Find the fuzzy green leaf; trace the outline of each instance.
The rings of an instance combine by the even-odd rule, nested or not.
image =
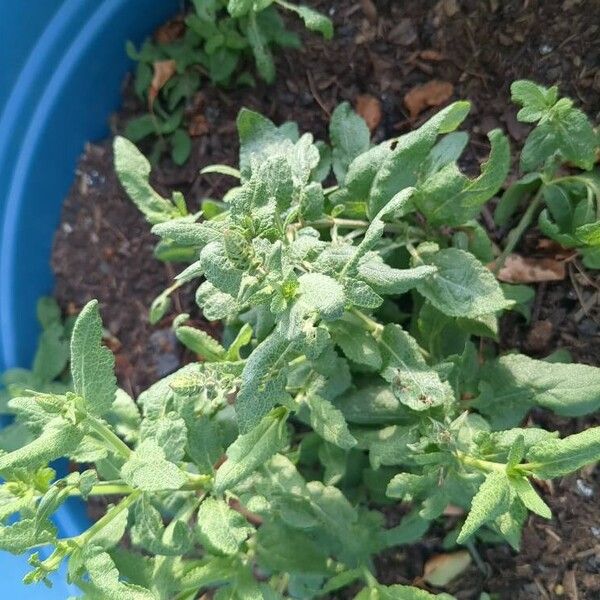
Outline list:
[[[227,449],[227,460],[218,470],[215,478],[214,489],[215,493],[220,494],[231,488],[249,476],[283,447],[287,440],[286,427],[287,413],[285,409],[279,408],[263,418],[261,422],[248,433],[239,436]]]
[[[333,170],[339,184],[343,185],[349,166],[353,160],[369,148],[370,140],[370,132],[364,120],[353,111],[349,103],[345,102],[339,105],[332,114],[330,125],[330,133],[333,149]]]
[[[493,274],[488,270],[472,255],[464,251],[453,248],[448,248],[424,257],[425,262],[437,268],[436,273],[417,284],[417,291],[424,296],[439,310],[445,314],[452,316],[473,318],[497,312],[512,306],[512,302],[505,299],[502,289]]]
[[[102,345],[102,324],[98,308],[98,302],[93,300],[83,308],[76,321],[73,331],[71,342],[71,371],[73,379],[74,390],[84,401],[86,409],[90,414],[98,416],[103,414],[109,410],[114,401],[117,388],[114,372],[114,358],[110,350]]]
[[[207,333],[205,331],[188,326],[181,326],[175,329],[176,338],[185,346],[193,352],[209,362],[220,361],[225,358],[226,352],[219,342],[218,342]]]
[[[527,454],[528,468],[539,477],[546,478],[559,477],[576,471],[586,465],[600,460],[600,427],[595,427],[562,439],[552,439],[544,440],[532,447]]]
[[[149,162],[133,143],[118,135],[114,141],[114,152],[115,168],[120,182],[130,198],[150,223],[155,224],[182,216],[180,210],[169,201],[158,194],[149,183],[149,178],[151,167]]]
[[[471,507],[464,524],[457,539],[457,543],[462,543],[468,539],[483,525],[493,520],[508,509],[510,497],[510,488],[508,479],[506,473],[497,471],[488,474],[472,501]]]
[[[538,494],[528,479],[524,477],[510,477],[509,480],[510,484],[515,491],[522,502],[529,510],[549,520],[552,516],[551,510]]]
[[[200,505],[197,515],[196,533],[201,543],[211,552],[227,555],[234,555],[244,541],[254,530],[248,523],[241,514],[230,508],[224,500],[208,498]]]
[[[187,481],[185,474],[173,463],[166,460],[164,450],[152,439],[146,439],[139,445],[121,469],[121,474],[124,481],[133,487],[150,492],[166,490],[176,490],[182,487]]]
[[[350,433],[346,422],[341,411],[335,407],[327,400],[318,395],[309,393],[306,400],[310,410],[310,421],[313,428],[323,439],[343,449],[347,450],[356,445],[356,441]]]

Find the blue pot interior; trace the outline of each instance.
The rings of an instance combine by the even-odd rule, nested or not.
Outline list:
[[[138,43],[180,7],[179,0],[45,0],[33,10],[26,10],[17,2],[1,2],[0,7],[0,37],[3,48],[0,61],[0,370],[17,366],[28,367],[32,359],[39,330],[35,315],[35,305],[38,297],[51,293],[53,284],[49,261],[53,234],[59,223],[62,202],[72,182],[77,159],[87,141],[100,139],[108,135],[108,117],[119,106],[120,90],[124,75],[131,66],[125,52],[126,40]],[[67,584],[64,566],[53,578],[53,587],[26,587],[20,582],[28,570],[27,557],[0,553],[0,596],[11,600],[62,599],[77,594],[77,590]],[[74,536],[89,525],[82,502],[70,501],[59,512],[56,520],[61,536]]]

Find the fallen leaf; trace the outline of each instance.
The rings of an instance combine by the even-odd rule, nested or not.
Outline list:
[[[154,72],[153,77],[148,94],[148,100],[149,108],[151,111],[154,102],[158,94],[164,85],[169,81],[176,71],[176,60],[170,60],[154,61],[153,66]]]
[[[404,18],[399,21],[397,25],[391,29],[388,35],[388,40],[390,43],[397,44],[404,46],[408,46],[417,40],[418,35],[412,19],[408,18]]]
[[[188,132],[190,136],[194,137],[198,137],[204,135],[208,133],[210,129],[208,121],[203,114],[195,114],[190,120],[188,127]]]
[[[438,106],[444,103],[452,96],[454,89],[452,83],[438,80],[431,80],[428,83],[414,87],[404,96],[404,102],[409,111],[412,120],[428,107]]]
[[[371,132],[375,130],[380,124],[382,117],[381,103],[378,99],[371,95],[359,95],[356,100],[355,108],[357,113],[364,119]]]
[[[468,551],[463,550],[458,552],[435,555],[428,560],[425,564],[423,578],[428,584],[438,587],[442,587],[446,585],[467,568],[471,562],[471,557]]]
[[[378,12],[376,7],[372,0],[360,0],[361,5],[363,12],[371,24],[376,24],[378,19]]]
[[[444,55],[438,51],[433,49],[422,50],[419,54],[419,57],[424,60],[431,61],[440,61],[445,60]]]
[[[158,28],[154,37],[159,44],[168,44],[182,37],[186,29],[185,22],[180,18],[175,18]]]
[[[503,266],[497,274],[497,278],[501,281],[507,283],[530,283],[554,281],[560,281],[566,278],[566,270],[565,263],[552,258],[540,258],[526,257],[516,254],[511,254],[507,258]]]
[[[447,17],[451,17],[459,12],[459,8],[457,0],[441,0],[439,4]]]
[[[532,325],[526,337],[525,346],[528,351],[539,353],[544,353],[549,346],[554,334],[554,327],[551,321],[544,319],[536,322]]]

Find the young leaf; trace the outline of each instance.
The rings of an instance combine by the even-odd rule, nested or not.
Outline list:
[[[328,40],[333,37],[333,25],[330,19],[315,10],[303,5],[297,6],[281,0],[277,0],[277,3],[286,8],[297,13],[303,20],[307,29],[317,32],[322,34],[324,38]]]
[[[215,494],[221,494],[226,490],[232,488],[250,475],[283,447],[287,438],[285,425],[287,418],[287,410],[279,408],[263,418],[259,424],[248,433],[239,436],[233,444],[227,448],[227,461],[218,469],[215,479],[214,488]]]
[[[148,439],[143,441],[131,455],[121,469],[121,475],[124,481],[130,485],[141,490],[151,492],[180,489],[187,481],[186,474],[173,463],[166,460],[164,451],[154,440]]]
[[[226,353],[225,349],[213,338],[203,330],[184,325],[176,328],[175,333],[177,338],[182,344],[207,361],[212,362],[224,360]]]
[[[24,468],[33,470],[46,465],[51,461],[61,457],[67,456],[76,449],[83,437],[83,431],[64,419],[57,417],[46,424],[42,433],[27,444],[9,453],[0,454],[0,472],[5,472],[11,469]]]
[[[343,185],[349,166],[356,157],[368,150],[370,142],[370,132],[364,120],[354,112],[348,103],[342,103],[335,110],[332,116],[330,126],[330,133],[333,149],[332,159],[333,163],[333,170],[339,185]]]
[[[552,516],[551,510],[538,494],[528,479],[524,477],[512,476],[509,479],[510,484],[515,491],[522,502],[529,510],[549,520]]]
[[[93,415],[100,416],[109,410],[114,401],[117,388],[114,372],[114,358],[110,350],[102,345],[102,325],[97,300],[92,300],[83,308],[76,321],[71,340],[71,371],[73,379],[74,391],[83,399],[87,411]]]
[[[149,222],[153,224],[169,220],[182,215],[178,209],[168,200],[159,195],[152,187],[149,182],[151,167],[149,162],[136,147],[133,143],[123,137],[117,136],[114,141],[115,168],[120,182],[131,199],[137,207],[146,217]]]
[[[346,422],[341,411],[333,406],[329,401],[316,394],[309,393],[306,400],[310,410],[310,421],[313,428],[323,439],[343,449],[348,450],[356,445],[356,440],[350,433]]]
[[[502,513],[508,510],[510,498],[510,488],[508,479],[506,473],[496,471],[488,474],[472,501],[471,508],[463,525],[457,540],[458,543],[462,543],[469,539],[481,526],[488,522],[492,521]]]
[[[200,506],[197,515],[196,533],[202,544],[212,552],[227,555],[235,555],[243,541],[255,530],[248,523],[241,514],[230,508],[225,501],[207,497]]]
[[[528,467],[536,476],[543,478],[559,477],[576,471],[586,465],[600,460],[600,427],[595,427],[562,439],[550,439],[541,441],[530,449],[526,457],[529,462]]]
[[[436,268],[437,272],[428,278],[417,283],[417,291],[430,301],[436,308],[445,314],[452,316],[474,318],[497,312],[512,306],[512,302],[506,300],[499,284],[493,274],[469,253],[453,248],[448,248],[435,253],[424,256],[425,262]]]

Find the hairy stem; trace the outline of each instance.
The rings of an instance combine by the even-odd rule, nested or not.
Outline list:
[[[90,542],[92,538],[111,522],[122,512],[130,507],[142,494],[141,490],[134,490],[133,492],[110,509],[109,509],[107,513],[97,521],[87,530],[78,536],[71,540],[81,547]]]
[[[104,441],[109,449],[119,456],[128,461],[132,451],[110,428],[97,418],[93,417],[87,417],[86,421],[91,430],[103,441]]]
[[[513,251],[524,233],[530,225],[542,200],[542,192],[545,186],[541,186],[535,195],[515,228],[509,233],[507,245],[494,263],[493,273],[497,274],[505,263],[506,259]]]
[[[459,450],[457,450],[455,455],[462,464],[466,466],[472,467],[478,470],[486,472],[503,471],[506,469],[506,465],[502,463],[498,463],[473,457]]]

